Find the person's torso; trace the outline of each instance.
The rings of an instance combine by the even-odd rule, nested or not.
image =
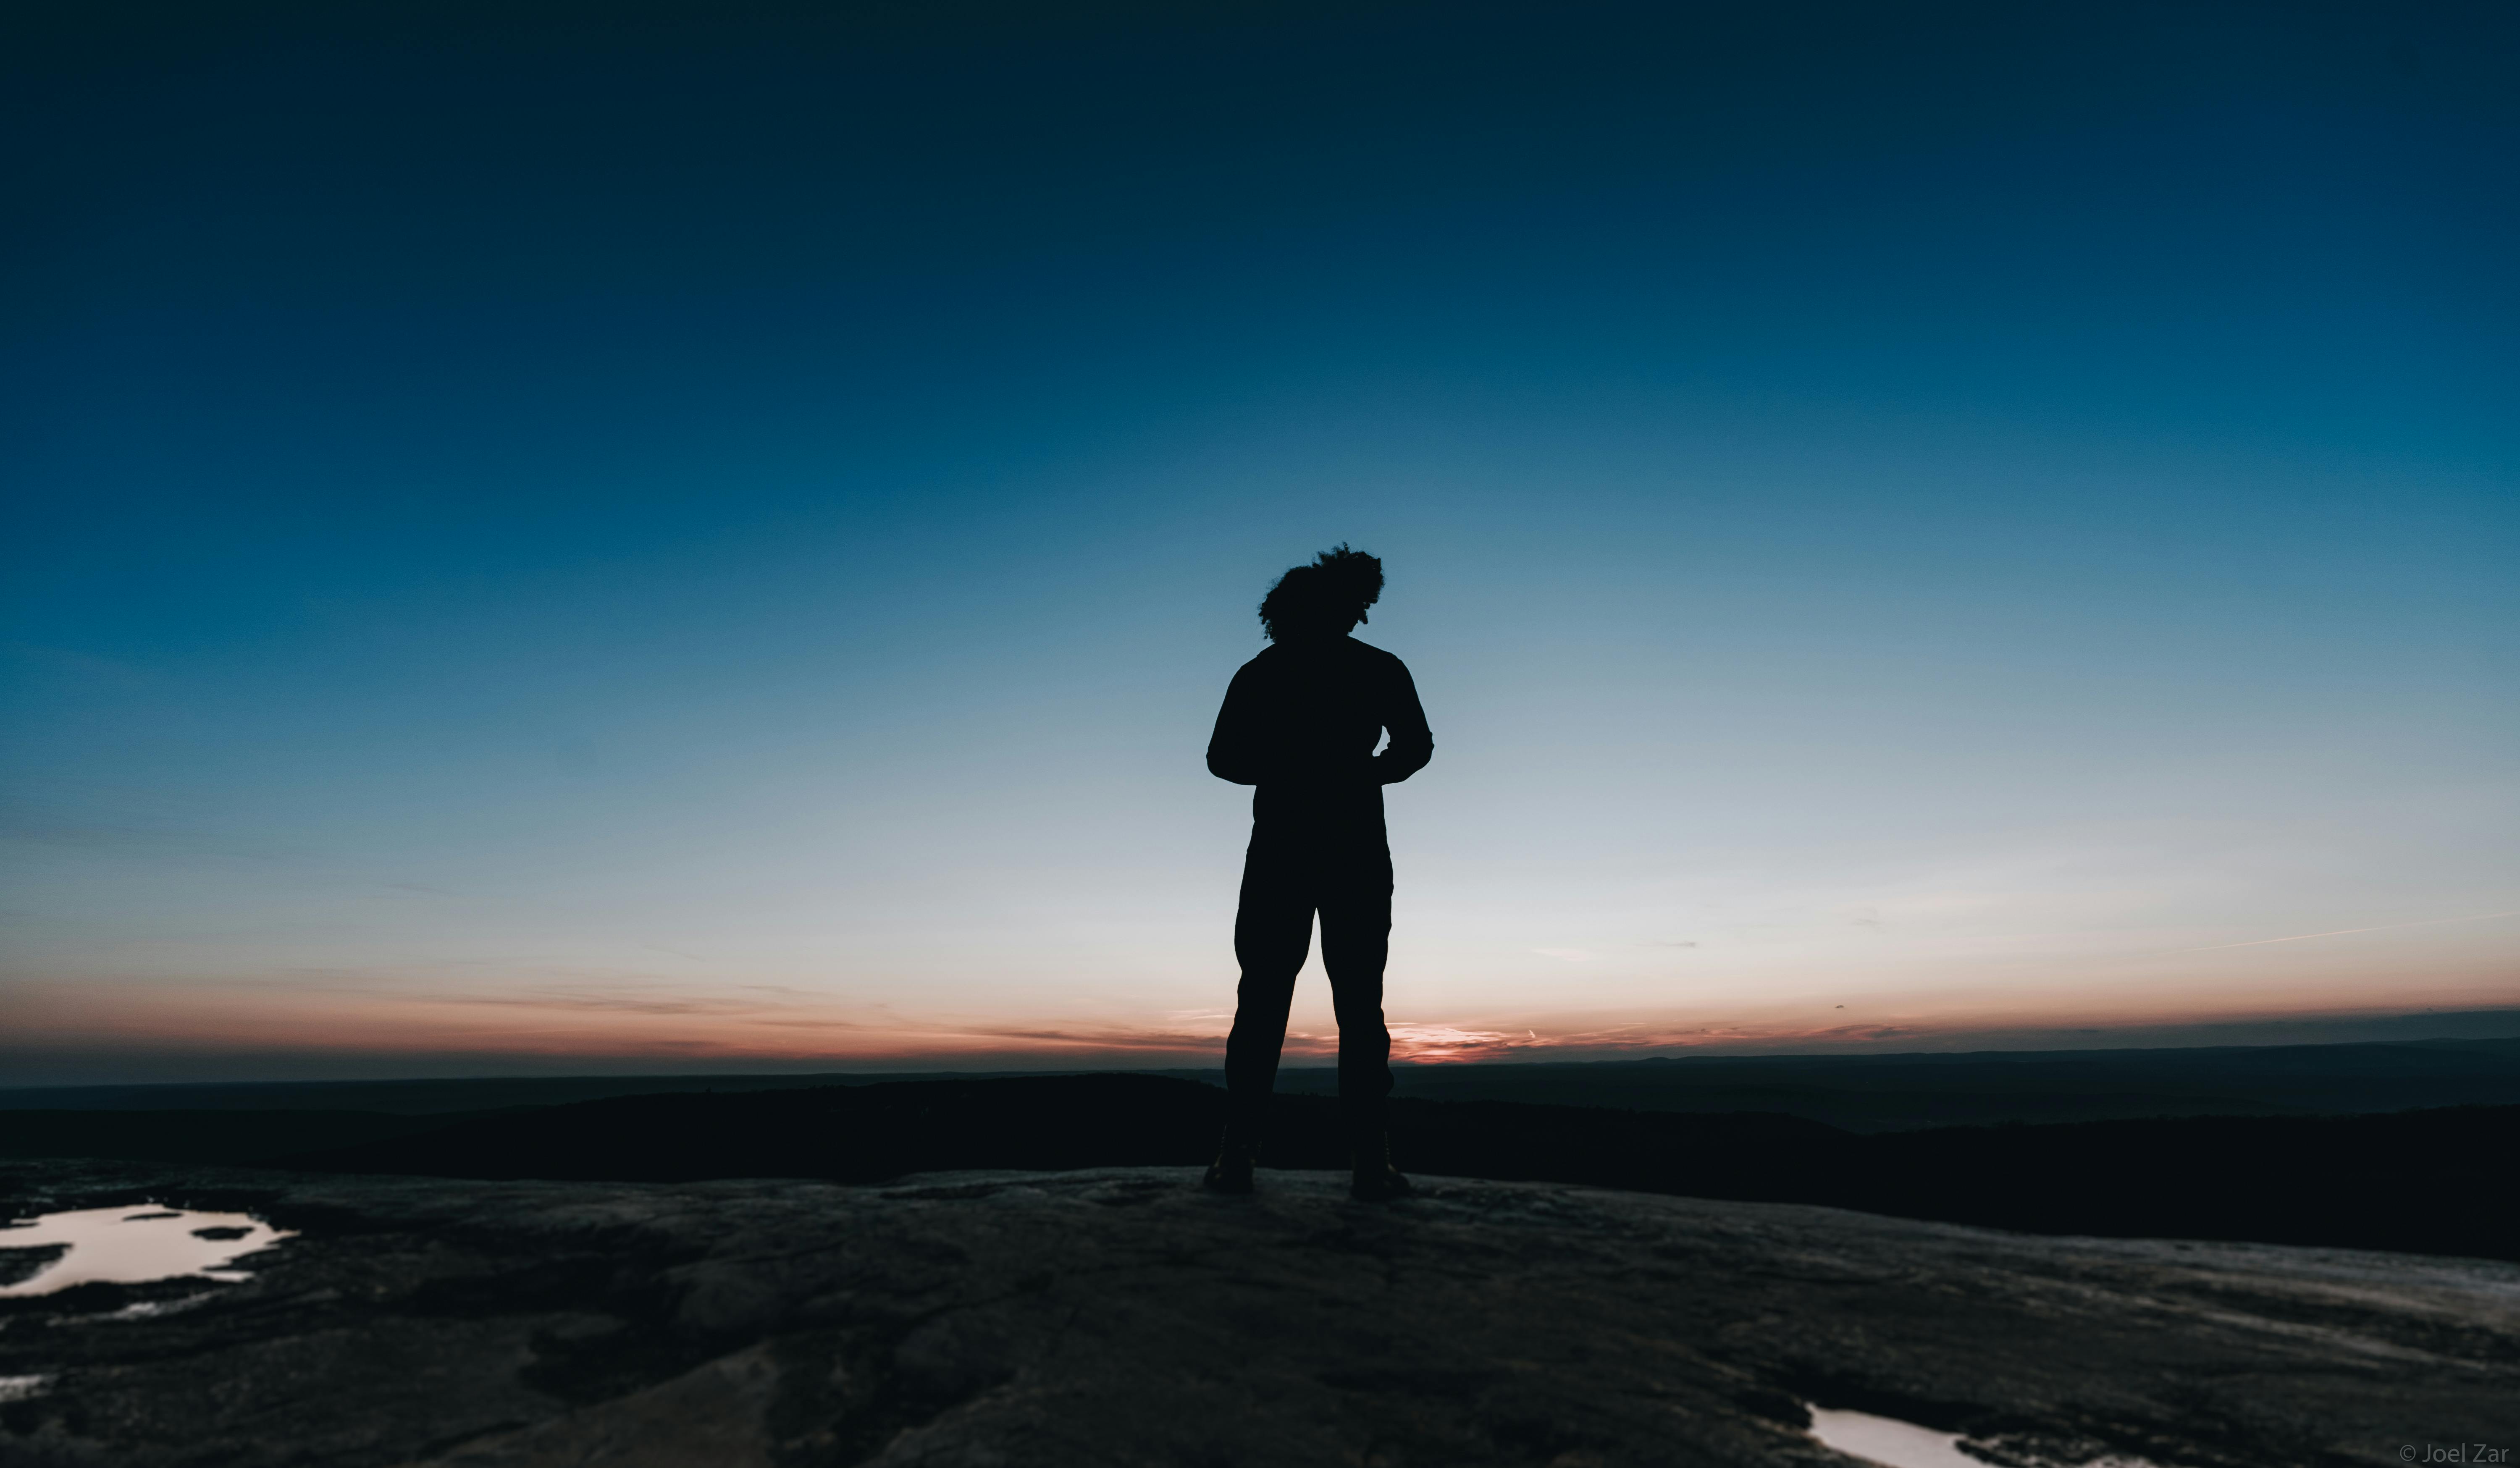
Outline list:
[[[1316,645],[1281,645],[1266,650],[1249,665],[1254,681],[1255,738],[1269,750],[1276,777],[1263,780],[1254,794],[1255,819],[1381,825],[1381,791],[1372,760],[1389,713],[1397,664],[1388,654],[1345,637]]]

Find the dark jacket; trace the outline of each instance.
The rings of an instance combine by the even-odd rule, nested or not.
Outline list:
[[[1210,773],[1235,783],[1255,785],[1254,818],[1261,825],[1328,820],[1344,824],[1370,818],[1375,829],[1381,826],[1381,785],[1403,781],[1431,760],[1431,733],[1409,672],[1398,657],[1346,636],[1334,639],[1273,645],[1237,671],[1227,692],[1206,756]],[[1372,751],[1386,730],[1391,741],[1379,756]]]

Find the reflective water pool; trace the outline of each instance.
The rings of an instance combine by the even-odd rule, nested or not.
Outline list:
[[[1811,1435],[1835,1450],[1893,1468],[1987,1468],[1987,1463],[1958,1450],[1960,1436],[1861,1411],[1811,1407]]]
[[[67,1246],[67,1252],[22,1280],[0,1287],[0,1297],[43,1295],[87,1282],[136,1283],[194,1275],[226,1280],[245,1279],[245,1274],[222,1267],[292,1235],[246,1214],[128,1206],[55,1213],[0,1226],[0,1250]]]
[[[1987,1461],[1961,1452],[1958,1445],[1962,1437],[1896,1419],[1858,1411],[1810,1406],[1812,1437],[1837,1451],[1890,1468],[1989,1468]],[[2155,1468],[2141,1459],[2111,1455],[2083,1464],[2079,1468]]]

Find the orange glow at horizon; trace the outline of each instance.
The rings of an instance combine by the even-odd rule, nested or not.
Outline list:
[[[300,992],[284,985],[234,986],[211,992],[84,984],[17,987],[0,1005],[0,1026],[20,1052],[88,1048],[213,1054],[225,1051],[412,1055],[462,1053],[520,1060],[593,1058],[894,1066],[916,1063],[1212,1065],[1220,1063],[1229,1015],[1205,1010],[1151,1024],[1114,1017],[1019,1022],[974,1016],[911,1016],[757,993],[442,995],[342,991]],[[2365,984],[2360,1003],[2331,989],[2274,1003],[2262,995],[2154,994],[2141,1005],[2123,996],[2051,996],[2042,1004],[2012,995],[1959,992],[1840,1004],[1792,1003],[1644,1014],[1537,1013],[1432,1020],[1395,1011],[1391,1024],[1394,1060],[1418,1064],[1632,1056],[1687,1050],[1934,1048],[1998,1032],[2095,1035],[2158,1025],[2205,1025],[2520,1007],[2520,982],[2483,972],[2413,986]],[[1335,1054],[1335,1030],[1297,1021],[1285,1044],[1289,1062],[1324,1062]],[[2371,1004],[2368,994],[2394,990],[2391,1003]]]

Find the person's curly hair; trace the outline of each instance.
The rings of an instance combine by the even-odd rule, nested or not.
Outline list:
[[[1311,564],[1292,567],[1275,582],[1259,605],[1258,614],[1266,635],[1274,642],[1310,636],[1339,636],[1369,619],[1367,609],[1378,600],[1384,583],[1381,562],[1377,556],[1351,549],[1344,543],[1316,556]]]

